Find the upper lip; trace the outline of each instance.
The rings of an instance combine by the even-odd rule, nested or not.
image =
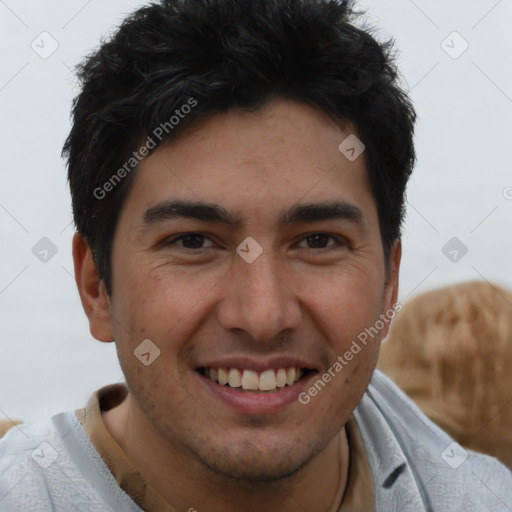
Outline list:
[[[262,372],[273,369],[282,368],[289,368],[316,369],[310,365],[312,364],[300,359],[288,356],[278,356],[270,359],[260,360],[254,358],[242,357],[229,357],[217,360],[210,360],[203,363],[199,364],[197,368],[234,368],[251,370],[257,372]]]

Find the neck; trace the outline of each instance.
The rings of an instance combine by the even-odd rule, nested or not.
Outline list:
[[[343,496],[347,482],[349,462],[349,448],[345,428],[329,442],[327,446],[306,465],[295,474],[277,482],[250,484],[229,479],[212,471],[185,450],[174,446],[145,420],[129,395],[120,405],[103,413],[103,419],[106,427],[146,481],[173,506],[180,511],[239,512],[241,502],[245,512],[255,512],[263,509],[267,512],[294,512],[301,509],[322,512],[331,512],[331,507],[340,505],[334,502],[338,490]]]

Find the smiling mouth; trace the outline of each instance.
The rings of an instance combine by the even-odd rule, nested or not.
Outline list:
[[[202,375],[212,381],[226,387],[232,388],[240,392],[263,393],[271,393],[278,392],[280,389],[292,386],[314,371],[306,368],[281,368],[271,369],[261,372],[246,369],[230,368],[203,368],[196,370]]]

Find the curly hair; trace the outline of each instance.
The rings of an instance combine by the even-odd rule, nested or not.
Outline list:
[[[231,109],[256,110],[275,97],[290,99],[319,108],[336,122],[351,122],[366,147],[365,156],[369,178],[379,217],[379,225],[386,265],[392,244],[399,236],[404,213],[405,187],[415,161],[413,141],[415,112],[406,94],[399,86],[392,41],[379,43],[370,33],[352,24],[359,18],[350,1],[318,0],[161,0],[139,9],[125,20],[110,39],[106,41],[78,67],[82,90],[73,103],[72,128],[62,150],[67,162],[75,225],[90,247],[99,273],[110,294],[112,241],[120,211],[136,170],[123,173],[123,180],[109,188],[108,200],[97,192],[122,165],[134,157],[141,140],[166,123],[169,128],[154,145],[152,152],[162,141],[175,138],[206,116]],[[169,126],[169,117],[191,101],[195,101],[193,109],[174,126]]]
[[[492,455],[512,469],[512,375],[510,371],[512,356],[512,293],[507,289],[481,281],[460,283],[424,293],[407,302],[394,321],[388,339],[382,348],[378,367],[397,383],[420,407],[428,416],[463,446]]]

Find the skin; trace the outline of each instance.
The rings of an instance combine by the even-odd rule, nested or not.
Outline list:
[[[364,155],[351,162],[337,148],[354,129],[348,124],[340,127],[315,108],[289,100],[275,100],[256,112],[231,111],[214,115],[173,142],[160,147],[140,164],[130,191],[125,200],[113,240],[111,297],[106,294],[85,241],[75,234],[74,254],[77,283],[93,337],[106,342],[115,340],[120,362],[130,391],[120,406],[102,414],[107,427],[145,479],[179,510],[238,511],[242,502],[246,511],[329,510],[340,482],[345,489],[350,454],[344,426],[366,389],[377,361],[381,338],[386,337],[389,324],[305,406],[297,400],[273,410],[238,410],[214,394],[195,370],[206,363],[234,356],[258,363],[271,362],[276,355],[300,359],[319,374],[310,376],[306,389],[348,350],[353,340],[396,304],[401,247],[398,240],[391,250],[389,269],[385,268],[376,205],[370,189]],[[143,222],[145,211],[159,203],[175,199],[219,205],[233,217],[233,225],[180,217]],[[334,218],[280,223],[281,214],[299,205],[334,202],[339,200],[360,208],[361,219]],[[149,339],[162,351],[156,361],[145,367],[133,354],[143,339]],[[264,249],[261,255],[250,265],[236,253],[236,248],[249,235]],[[172,236],[190,232],[202,233],[206,237],[172,241]],[[330,235],[310,238],[314,233]]]

